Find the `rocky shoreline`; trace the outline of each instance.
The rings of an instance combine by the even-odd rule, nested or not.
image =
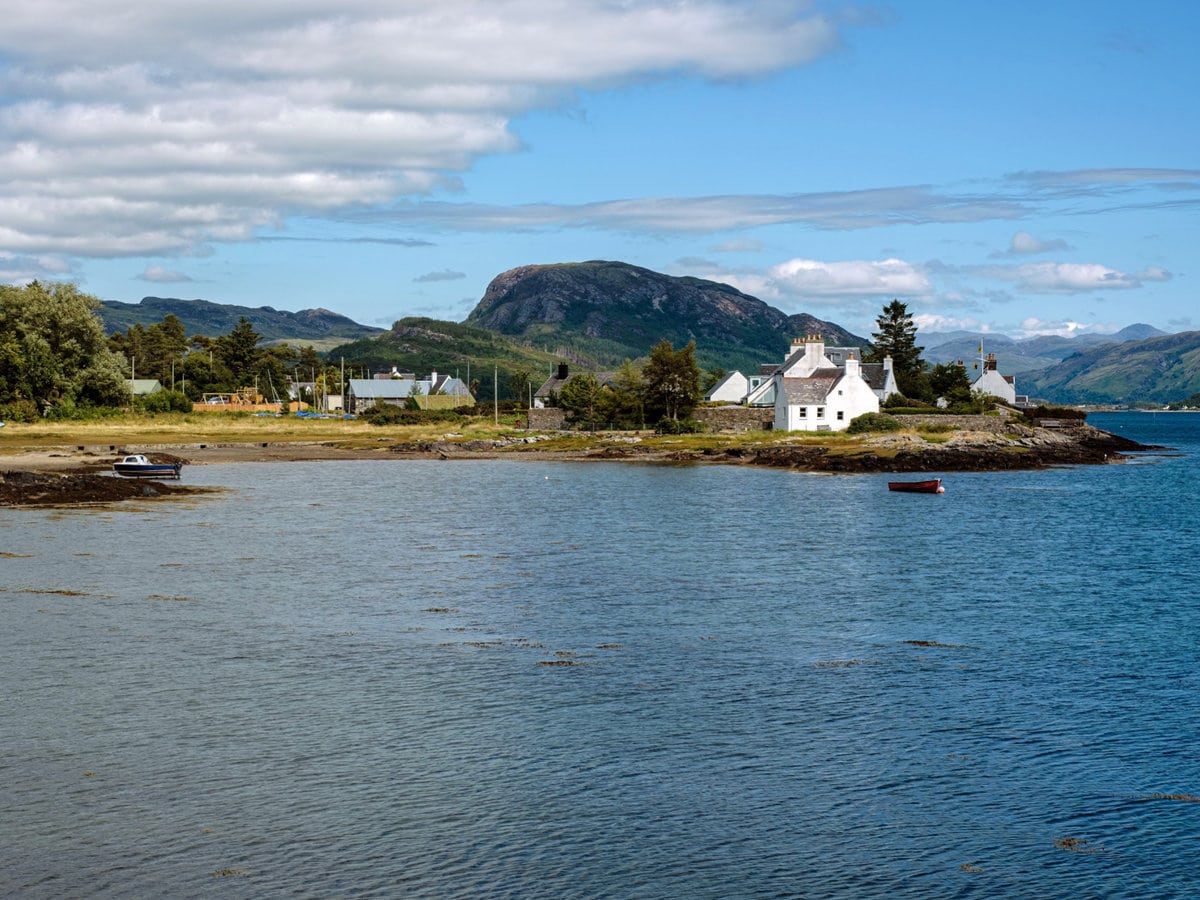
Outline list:
[[[184,463],[367,459],[423,459],[462,460],[488,458],[539,461],[607,461],[764,466],[827,473],[933,473],[1013,470],[1120,462],[1126,454],[1167,449],[1143,444],[1085,425],[1056,429],[1009,425],[999,432],[958,431],[925,435],[911,431],[874,435],[858,442],[736,443],[713,447],[674,446],[668,438],[645,440],[635,435],[595,435],[585,447],[565,450],[546,446],[556,435],[539,434],[491,440],[463,440],[452,437],[432,442],[401,442],[370,450],[345,448],[330,443],[244,443],[171,448],[176,452],[147,452],[154,461]],[[111,459],[81,450],[74,452],[52,452],[0,458],[0,507],[52,507],[162,499],[208,493],[215,489],[159,480],[124,479],[110,474]]]
[[[1143,444],[1085,425],[1059,430],[1012,425],[1003,432],[957,432],[939,441],[908,432],[874,436],[853,445],[777,444],[696,449],[688,448],[673,449],[627,437],[600,439],[590,449],[574,451],[538,450],[536,437],[505,440],[414,442],[391,445],[387,452],[407,458],[467,459],[485,457],[592,460],[616,460],[766,466],[830,473],[887,473],[997,471],[1046,468],[1052,466],[1101,464],[1122,461],[1124,454],[1167,449]]]

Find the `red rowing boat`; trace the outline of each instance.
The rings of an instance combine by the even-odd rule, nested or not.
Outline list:
[[[939,494],[945,491],[940,478],[910,482],[889,482],[888,487],[890,491],[906,492],[929,493]]]

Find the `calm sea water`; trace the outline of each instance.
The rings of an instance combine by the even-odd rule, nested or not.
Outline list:
[[[36,897],[148,896],[691,897],[1191,897],[1199,894],[1200,784],[1200,581],[1196,573],[1200,415],[1115,414],[1091,420],[1124,435],[1178,448],[1119,466],[948,476],[945,496],[889,495],[884,476],[824,476],[740,468],[588,463],[402,461],[188,467],[185,480],[228,487],[220,498],[118,511],[0,511],[0,894]]]

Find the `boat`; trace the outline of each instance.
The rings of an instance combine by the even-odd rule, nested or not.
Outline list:
[[[113,464],[114,472],[118,475],[128,477],[172,478],[179,479],[182,463],[156,463],[149,460],[144,454],[134,454],[126,456]]]
[[[907,482],[888,482],[888,487],[890,491],[940,494],[946,492],[939,478],[926,480]]]

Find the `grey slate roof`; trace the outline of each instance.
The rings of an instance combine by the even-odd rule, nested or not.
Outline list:
[[[789,405],[817,405],[824,404],[842,374],[840,370],[825,368],[817,371],[805,378],[782,378],[784,392]]]
[[[862,377],[872,389],[878,391],[884,389],[885,385],[885,372],[883,363],[861,363],[859,368]]]
[[[584,374],[580,372],[571,372],[565,380],[553,375],[535,391],[534,398],[546,400],[552,392],[560,392],[567,381],[576,374]],[[614,371],[599,371],[591,373],[602,386],[613,386],[618,373]]]

